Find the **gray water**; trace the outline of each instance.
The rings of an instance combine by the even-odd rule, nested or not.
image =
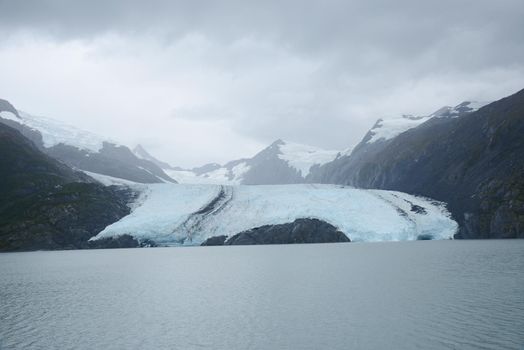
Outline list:
[[[13,253],[0,254],[0,349],[520,349],[524,348],[524,240],[514,241],[436,241],[393,243],[363,243],[306,245],[169,248]]]

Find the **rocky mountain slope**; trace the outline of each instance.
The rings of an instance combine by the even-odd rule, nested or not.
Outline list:
[[[454,107],[445,106],[430,115],[424,116],[403,115],[395,118],[379,119],[364,137],[360,143],[350,152],[342,153],[334,160],[323,165],[313,168],[307,180],[314,183],[350,183],[356,186],[357,182],[352,180],[348,181],[348,175],[351,177],[368,163],[377,154],[387,151],[391,143],[400,135],[432,119],[437,119],[456,118],[475,111],[483,104],[476,102],[470,102],[466,101]],[[365,173],[361,176],[366,177]]]
[[[349,156],[340,158],[322,167],[310,177],[310,181],[342,184],[365,188],[377,188],[401,191],[430,197],[447,203],[451,212],[460,225],[459,238],[507,238],[524,237],[524,90],[511,96],[485,106],[476,111],[468,109],[468,105],[460,105],[451,110],[444,110],[423,121],[419,125],[391,137],[377,138],[373,128]]]
[[[88,239],[130,212],[127,202],[134,196],[130,190],[120,187],[104,187],[83,173],[77,172],[43,153],[29,140],[16,130],[0,122],[0,251],[13,250],[57,249],[89,248]],[[99,242],[98,246],[103,247],[105,242]]]
[[[0,100],[0,122],[16,129],[33,142],[40,150],[72,167],[86,171],[103,174],[143,183],[175,182],[158,166],[149,160],[138,157],[128,148],[94,134],[49,118],[35,116],[16,110],[8,101]]]

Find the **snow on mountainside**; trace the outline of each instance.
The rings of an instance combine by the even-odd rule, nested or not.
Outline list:
[[[20,118],[16,117],[13,113],[2,111],[0,117],[4,119],[13,121],[38,131],[41,133],[44,147],[49,148],[57,145],[61,143],[92,152],[99,152],[102,148],[104,142],[110,142],[108,139],[87,131],[79,129],[70,125],[50,118],[38,116],[34,116],[24,112],[19,111]]]
[[[223,167],[197,175],[196,173],[190,170],[164,170],[167,174],[178,182],[186,184],[220,184],[237,185],[241,184],[245,172],[249,170],[249,166],[243,162],[231,168]]]
[[[299,171],[304,178],[309,174],[310,170],[313,165],[322,165],[335,159],[339,151],[329,150],[324,150],[316,147],[284,141],[279,146],[280,154],[277,156],[288,163],[292,167]]]
[[[367,142],[369,143],[373,143],[379,140],[387,140],[391,139],[408,130],[417,126],[431,118],[429,117],[415,117],[411,115],[404,115],[399,118],[379,119],[376,123],[371,130],[372,136]]]
[[[258,185],[267,184],[304,183],[307,176],[314,165],[321,165],[331,161],[337,157],[340,151],[326,150],[315,147],[281,140],[277,140],[251,158],[232,161],[224,165],[214,163],[190,170],[182,170],[164,169],[169,175],[180,183],[197,184],[227,184],[231,185],[244,184]]]
[[[167,174],[178,182],[188,184],[222,184],[237,185],[242,184],[243,176],[250,168],[246,161],[236,161],[230,162],[223,166],[219,165],[216,167],[210,167],[210,170],[204,171],[200,171],[197,169],[188,170],[168,169],[163,169]]]
[[[458,117],[463,114],[473,112],[487,104],[485,103],[474,101],[465,101],[454,107],[445,106],[428,116],[423,116],[403,115],[397,118],[391,118],[379,119],[370,131],[372,137],[367,140],[367,143],[373,143],[379,140],[389,140],[408,130],[418,126],[432,118],[453,118]]]
[[[94,239],[130,234],[139,240],[152,240],[161,245],[198,245],[210,237],[221,235],[230,236],[249,229],[265,225],[289,223],[299,218],[316,218],[334,225],[353,241],[387,241],[414,240],[418,238],[447,239],[452,238],[457,226],[441,203],[399,192],[376,190],[365,190],[333,185],[287,185],[241,186],[149,184],[139,186],[142,193],[136,207],[131,214],[104,229]]]

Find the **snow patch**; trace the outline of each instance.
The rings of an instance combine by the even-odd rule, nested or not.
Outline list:
[[[411,115],[403,115],[402,117],[396,118],[379,119],[374,127],[370,131],[373,135],[366,143],[373,143],[379,140],[389,140],[410,129],[416,127],[432,118],[455,118],[466,113],[470,113],[476,111],[490,102],[469,101],[465,101],[454,107],[444,106],[429,116],[421,117],[415,117]]]
[[[232,168],[231,171],[233,177],[232,181],[236,183],[240,183],[242,179],[244,174],[249,171],[251,167],[244,162],[242,162]]]
[[[389,140],[410,129],[416,127],[421,124],[430,119],[432,117],[414,117],[410,115],[403,115],[402,117],[396,118],[380,119],[376,124],[371,130],[372,136],[366,143],[373,143],[379,140]]]
[[[83,170],[79,170],[81,171],[105,186],[110,186],[114,185],[119,186],[126,186],[138,189],[146,189],[146,184],[139,183],[124,179],[101,174]]]
[[[287,141],[279,145],[279,147],[281,154],[278,155],[280,159],[286,161],[289,165],[297,170],[301,173],[302,177],[306,177],[309,173],[312,166],[316,164],[322,165],[335,159],[339,151],[329,150],[325,150],[312,146],[288,142]]]
[[[0,118],[2,118],[8,120],[14,121],[20,123],[21,121],[21,119],[17,117],[14,113],[7,111],[1,111],[0,114]]]
[[[243,176],[250,168],[244,161],[229,169],[223,167],[198,175],[194,172],[189,170],[178,170],[164,169],[167,175],[174,179],[181,184],[204,184],[227,185],[237,185],[241,183]]]

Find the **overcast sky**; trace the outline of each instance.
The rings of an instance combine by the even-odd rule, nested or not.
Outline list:
[[[246,1],[153,1],[93,0],[89,1],[53,0],[0,0],[0,98],[8,99],[20,110],[65,121],[133,146],[139,142],[153,154],[176,165],[191,166],[250,156],[277,138],[333,149],[343,149],[356,144],[378,118],[406,113],[428,114],[444,105],[453,105],[465,100],[495,100],[524,88],[524,4],[523,0],[353,1]]]

